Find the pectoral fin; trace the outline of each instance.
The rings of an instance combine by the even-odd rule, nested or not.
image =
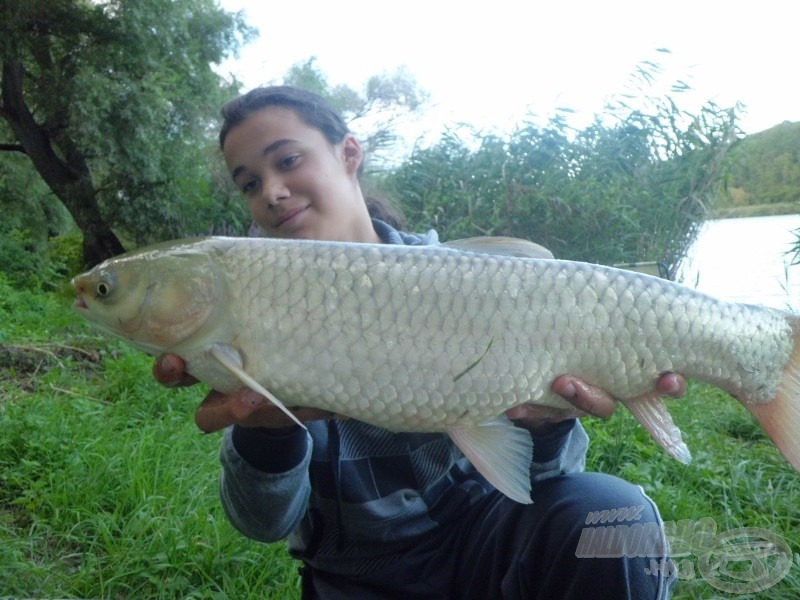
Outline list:
[[[210,350],[211,355],[223,366],[234,375],[247,387],[263,395],[290,418],[304,429],[306,429],[305,425],[279,400],[270,392],[256,381],[248,374],[244,371],[239,353],[231,347],[218,344],[214,344]]]
[[[654,393],[636,398],[621,401],[634,415],[639,422],[650,434],[657,443],[671,456],[682,463],[687,464],[691,461],[691,452],[683,441],[680,429],[675,425],[663,399],[659,394]]]
[[[532,503],[530,474],[533,450],[531,434],[526,430],[516,426],[504,416],[474,427],[448,430],[449,436],[480,473],[498,490],[515,501],[526,504]]]

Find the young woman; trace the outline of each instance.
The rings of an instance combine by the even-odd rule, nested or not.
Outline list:
[[[489,486],[444,434],[400,434],[310,408],[295,411],[309,425],[306,433],[256,393],[246,390],[227,396],[212,391],[197,409],[196,424],[205,432],[226,428],[221,449],[221,498],[230,522],[246,536],[269,543],[288,537],[291,554],[304,562],[303,588],[306,598],[579,598],[665,598],[669,587],[664,568],[653,569],[666,551],[628,557],[579,545],[590,515],[602,510],[629,509],[637,522],[662,531],[657,509],[641,488],[608,475],[583,473],[587,438],[575,414],[609,417],[616,403],[604,392],[566,374],[553,382],[553,389],[577,407],[570,414],[525,405],[506,414],[532,433],[534,446],[532,506],[515,503]],[[291,86],[256,89],[224,106],[220,144],[232,179],[248,200],[253,217],[271,237],[417,245],[439,243],[434,230],[420,236],[404,233],[385,221],[371,218],[357,177],[363,151],[339,114],[317,95]],[[165,385],[192,384],[179,357],[167,355],[157,360],[153,374]],[[678,374],[663,375],[654,393],[678,397],[685,391],[685,381]]]

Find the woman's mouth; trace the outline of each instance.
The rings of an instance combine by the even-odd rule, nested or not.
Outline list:
[[[293,220],[300,214],[306,210],[308,206],[298,208],[289,210],[280,217],[277,221],[275,225],[276,228],[280,228],[285,224]]]

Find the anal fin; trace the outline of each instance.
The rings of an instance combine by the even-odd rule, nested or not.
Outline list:
[[[277,398],[248,374],[243,369],[238,351],[227,346],[222,346],[219,344],[214,344],[210,350],[211,355],[247,387],[263,395],[278,408],[302,428],[306,429],[305,425]]]
[[[675,424],[662,397],[657,392],[631,399],[620,400],[630,411],[653,438],[669,455],[682,463],[687,464],[691,461],[691,452],[683,441],[681,431]]]
[[[472,427],[449,430],[448,435],[481,474],[496,488],[511,499],[524,504],[532,504],[530,473],[533,455],[533,443],[530,432],[513,424],[510,420],[504,417],[499,418]]]

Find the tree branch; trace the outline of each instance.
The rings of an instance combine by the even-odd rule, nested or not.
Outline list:
[[[25,101],[23,89],[24,66],[20,60],[4,60],[2,64],[2,75],[0,79],[0,95],[3,111],[2,115],[19,141],[42,178],[68,210],[84,235],[84,259],[87,264],[94,265],[107,258],[123,252],[124,248],[101,214],[95,195],[95,191],[86,159],[79,151],[72,151],[75,145],[70,142],[66,160],[57,155],[52,138],[47,129],[37,122]]]
[[[0,144],[0,151],[14,151],[22,153],[27,154],[24,148],[21,144]]]
[[[48,185],[65,204],[69,209],[71,202],[69,188],[80,182],[83,176],[88,181],[88,170],[84,164],[69,164],[59,158],[53,148],[51,139],[46,130],[36,122],[25,101],[23,90],[24,67],[20,60],[7,60],[2,63],[2,79],[0,79],[0,94],[2,94],[3,115],[16,137],[24,148],[37,170]]]

